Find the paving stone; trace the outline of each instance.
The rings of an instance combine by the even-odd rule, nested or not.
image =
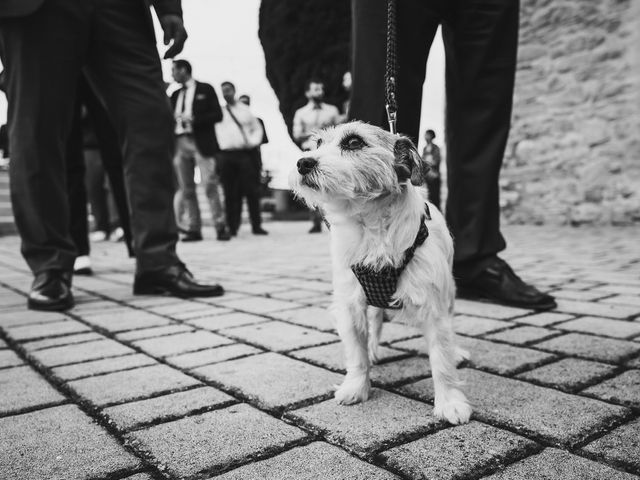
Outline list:
[[[635,295],[618,295],[600,300],[600,303],[615,304],[619,305],[634,306],[640,306],[640,293]]]
[[[102,312],[98,315],[92,315],[83,317],[85,321],[97,327],[99,327],[113,333],[144,328],[166,325],[172,323],[169,319],[138,309],[127,309],[123,311],[119,309],[112,311]]]
[[[465,382],[463,388],[474,408],[474,418],[502,427],[539,438],[554,444],[571,446],[598,432],[606,430],[610,424],[628,415],[630,411],[623,407],[613,406],[597,400],[568,394],[547,388],[470,369],[463,369],[460,375]],[[432,400],[432,389],[429,381],[423,380],[412,386],[402,386],[399,390],[425,400]]]
[[[147,366],[157,364],[158,362],[145,354],[137,354],[128,355],[112,358],[97,360],[57,367],[51,370],[56,377],[68,381],[86,377]]]
[[[1,338],[0,341],[0,350],[5,349],[9,348],[8,347],[8,346]]]
[[[50,348],[33,352],[32,355],[35,359],[44,365],[51,367],[80,362],[135,353],[133,349],[112,340],[106,339],[102,340]]]
[[[127,477],[122,480],[154,480],[152,476],[148,474],[144,473],[139,473],[141,474],[136,474],[132,476]]]
[[[475,478],[484,471],[492,470],[528,453],[537,447],[535,442],[506,431],[473,421],[468,424],[446,429],[409,443],[391,449],[381,454],[386,464],[411,479],[438,480],[451,480],[465,478]]]
[[[635,354],[640,352],[640,344],[632,342],[615,339],[605,338],[575,333],[567,333],[567,334],[536,344],[536,348],[564,354],[573,355],[589,359],[618,363]]]
[[[195,310],[191,310],[183,312],[176,313],[172,313],[170,316],[175,319],[183,321],[194,319],[219,315],[225,313],[229,313],[233,311],[231,309],[219,307],[212,305],[202,304],[206,308]]]
[[[220,333],[273,351],[283,352],[296,349],[328,343],[336,341],[339,339],[336,335],[318,331],[307,328],[289,324],[281,321],[272,321],[265,323],[231,328],[220,331]]]
[[[22,342],[30,340],[53,336],[60,336],[73,333],[85,332],[91,330],[87,326],[79,322],[72,320],[50,322],[43,324],[14,326],[5,328],[8,334],[13,340]]]
[[[56,390],[41,376],[34,370],[27,366],[19,366],[19,367],[4,369],[0,370],[0,410],[0,414],[4,414],[16,412],[35,407],[39,407],[61,403],[67,399]]]
[[[97,340],[103,340],[108,338],[95,332],[88,332],[58,337],[51,337],[40,340],[31,341],[23,344],[23,347],[28,351],[33,351],[58,346],[68,345],[82,343]]]
[[[605,465],[556,449],[548,448],[541,453],[530,457],[508,467],[500,472],[485,478],[485,480],[545,480],[549,479],[576,480],[637,480],[636,476],[615,470]]]
[[[317,398],[328,397],[334,390],[333,386],[341,382],[343,376],[275,353],[266,353],[202,367],[192,371],[197,374],[218,385],[222,385],[253,401],[262,408],[269,409],[279,409]]]
[[[497,340],[520,345],[532,343],[546,339],[555,336],[560,335],[558,331],[532,326],[522,326],[507,330],[485,336],[486,339],[491,340]]]
[[[220,391],[210,387],[202,387],[134,402],[127,403],[106,408],[103,411],[120,430],[129,430],[147,424],[170,420],[196,412],[206,411],[237,402],[234,398]]]
[[[218,304],[225,307],[256,314],[264,314],[296,308],[300,308],[302,305],[297,303],[261,297],[248,297],[227,301],[219,301]]]
[[[587,388],[583,393],[594,396],[601,399],[640,408],[640,370],[629,370],[615,377],[605,381],[597,385]]]
[[[640,296],[640,287],[636,286],[626,285],[607,284],[599,286],[593,288],[593,290],[598,291],[615,294],[634,296]]]
[[[335,332],[335,319],[327,308],[311,307],[306,307],[293,310],[289,310],[272,314],[273,317],[279,319],[306,327],[308,327],[328,332]]]
[[[630,360],[625,364],[629,367],[632,368],[636,368],[640,369],[640,357],[636,357],[636,358]]]
[[[74,405],[65,405],[20,415],[0,419],[0,458],[0,478],[15,480],[104,478],[110,475],[141,467],[140,461],[121,446],[104,430],[97,425]]]
[[[459,337],[458,344],[463,348],[469,351],[470,355],[470,363],[476,367],[500,374],[507,375],[533,367],[554,358],[554,355],[530,349],[495,343],[483,340],[475,339],[467,337]]]
[[[211,332],[200,330],[200,331],[178,334],[136,341],[133,344],[147,353],[156,357],[163,357],[196,351],[233,343],[231,340]]]
[[[213,317],[206,317],[190,320],[187,323],[194,326],[208,330],[215,331],[235,327],[269,321],[269,318],[251,314],[239,312],[235,312],[227,314],[217,315]]]
[[[383,325],[380,340],[380,344],[388,344],[396,341],[422,336],[422,333],[417,328],[395,322],[385,322]]]
[[[575,316],[570,314],[561,313],[553,312],[543,312],[535,314],[517,318],[517,323],[527,324],[542,327],[546,326],[563,321],[568,320],[575,318]]]
[[[264,352],[263,350],[244,344],[230,344],[211,349],[188,353],[166,358],[165,361],[170,364],[182,369],[190,369],[206,365],[243,357]]]
[[[116,339],[123,341],[132,341],[157,337],[176,334],[179,333],[190,332],[196,330],[188,325],[176,324],[162,326],[128,331],[116,334]]]
[[[608,463],[640,471],[640,419],[637,419],[627,424],[623,425],[604,436],[585,446],[583,450],[600,458],[604,458]]]
[[[251,479],[274,480],[385,480],[399,479],[400,478],[383,469],[362,461],[348,454],[344,450],[323,442],[315,442],[309,445],[298,447],[271,458],[246,465],[220,476],[215,477],[216,480],[244,480]]]
[[[173,303],[170,303],[162,305],[153,305],[148,308],[149,311],[160,315],[173,317],[174,314],[181,314],[187,312],[195,312],[193,311],[202,312],[205,316],[209,311],[214,311],[219,307],[213,307],[210,305],[188,300],[182,300],[176,298]]]
[[[340,342],[330,344],[293,351],[290,355],[300,359],[305,360],[320,366],[330,369],[344,372],[344,345]],[[384,361],[396,358],[400,358],[408,355],[408,353],[383,346],[379,346],[379,360]]]
[[[25,364],[20,357],[12,351],[8,350],[0,350],[0,369],[10,367],[17,366]]]
[[[582,317],[555,326],[555,328],[568,331],[573,331],[589,333],[611,337],[626,339],[640,335],[640,323],[625,321],[607,319],[599,317]]]
[[[517,377],[526,380],[530,380],[551,387],[566,391],[576,391],[612,374],[616,368],[614,366],[586,360],[570,358],[566,358],[518,375]]]
[[[640,314],[640,306],[617,305],[592,302],[583,302],[559,299],[557,302],[558,305],[557,310],[563,312],[590,316],[588,315],[620,319],[625,319],[632,316]]]
[[[470,316],[468,315],[456,315],[453,320],[454,332],[465,335],[474,336],[481,335],[489,332],[513,326],[508,322],[486,318]]]
[[[432,406],[379,389],[372,389],[369,400],[363,403],[347,406],[337,404],[334,399],[286,413],[286,417],[325,437],[331,442],[365,455],[415,435],[428,433],[443,423],[432,415]]]
[[[168,474],[181,478],[206,472],[212,474],[250,459],[276,452],[304,439],[308,435],[301,430],[276,419],[245,404],[239,404],[222,409],[154,426],[148,429],[133,432],[127,436],[135,445],[150,456],[153,462],[165,466]]]
[[[455,304],[455,310],[456,314],[462,314],[472,316],[478,316],[504,320],[525,315],[531,312],[528,310],[504,306],[492,303],[472,301],[460,299],[456,299]]]
[[[104,406],[112,403],[129,401],[164,392],[181,389],[200,384],[197,380],[165,365],[157,365],[131,370],[111,373],[95,377],[89,377],[84,379],[72,381],[67,384],[81,396],[87,399],[97,406]]]
[[[377,385],[384,386],[392,386],[400,383],[404,383],[426,377],[431,374],[430,364],[427,358],[414,356],[412,357],[388,362],[373,366],[370,374],[372,382]]]
[[[56,322],[69,319],[70,318],[61,313],[57,312],[45,312],[29,310],[28,311],[20,310],[19,311],[7,312],[0,312],[0,327],[4,328],[14,326],[21,326],[29,324]]]
[[[570,289],[558,289],[551,292],[554,297],[562,299],[574,300],[583,301],[594,301],[602,298],[608,295],[602,292],[594,291],[590,291]]]

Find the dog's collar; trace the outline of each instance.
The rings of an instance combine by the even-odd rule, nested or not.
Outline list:
[[[374,269],[370,266],[360,264],[352,265],[351,269],[358,280],[364,291],[368,304],[380,308],[398,309],[403,307],[401,302],[392,302],[392,298],[397,289],[397,284],[400,276],[414,256],[416,249],[424,243],[429,234],[425,221],[431,218],[429,208],[425,203],[425,212],[421,217],[419,229],[413,244],[404,251],[402,263],[397,268],[392,265],[386,266],[380,269]]]

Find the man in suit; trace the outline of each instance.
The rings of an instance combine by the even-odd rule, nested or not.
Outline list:
[[[499,191],[498,178],[509,131],[518,42],[519,0],[468,0],[456,2],[441,2],[434,0],[396,0],[398,131],[411,137],[415,142],[418,138],[422,93],[429,50],[438,26],[442,24],[446,58],[446,92],[447,98],[446,131],[448,179],[447,220],[455,241],[454,270],[460,294],[468,298],[483,297],[504,304],[537,309],[550,309],[556,305],[552,297],[523,282],[497,254],[506,247],[499,226]],[[353,89],[349,117],[387,128],[385,109],[385,68],[387,0],[352,0]]]
[[[214,154],[218,149],[213,126],[222,119],[222,111],[215,90],[210,84],[197,81],[192,77],[192,66],[188,61],[180,59],[173,62],[172,73],[174,80],[182,86],[170,96],[175,119],[176,152],[174,158],[174,165],[178,182],[178,190],[174,204],[179,227],[185,232],[181,241],[202,241],[202,221],[196,193],[196,185],[194,179],[194,171],[197,163],[209,202],[218,240],[225,241],[231,238],[228,230],[223,206],[220,196],[220,185]],[[180,212],[186,216],[185,226],[181,225]]]
[[[133,290],[135,295],[165,293],[183,297],[223,295],[222,286],[198,284],[176,254],[177,228],[172,206],[174,187],[171,161],[173,149],[173,120],[166,95],[148,1],[141,0],[13,0],[0,3],[0,49],[7,76],[9,138],[12,145],[11,194],[15,220],[22,240],[22,253],[35,277],[28,299],[29,308],[43,310],[64,310],[72,307],[71,278],[76,251],[69,232],[69,206],[66,194],[64,147],[70,132],[79,74],[82,68],[104,102],[116,127],[123,150],[124,169],[137,264]],[[154,0],[153,4],[164,32],[164,43],[169,46],[164,57],[173,57],[182,50],[186,37],[179,0]]]

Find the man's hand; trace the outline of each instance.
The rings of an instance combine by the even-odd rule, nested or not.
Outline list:
[[[164,33],[164,45],[168,45],[172,42],[171,46],[167,50],[164,56],[164,59],[173,58],[183,50],[184,44],[188,36],[181,17],[177,15],[169,14],[160,17],[159,20]]]

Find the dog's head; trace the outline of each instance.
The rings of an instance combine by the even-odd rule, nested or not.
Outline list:
[[[295,192],[311,205],[317,205],[334,200],[342,201],[369,200],[392,193],[401,193],[408,181],[415,185],[423,184],[424,163],[410,139],[394,135],[378,127],[359,122],[352,122],[320,131],[315,137],[317,148],[304,154],[297,162],[296,168],[290,173],[290,185]]]

